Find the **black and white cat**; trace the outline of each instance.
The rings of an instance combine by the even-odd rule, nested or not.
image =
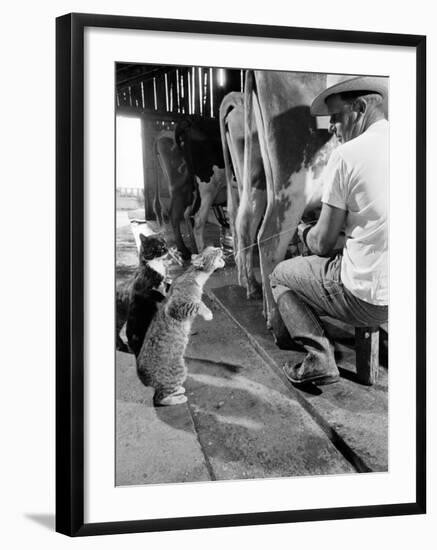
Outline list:
[[[126,281],[117,285],[116,292],[116,348],[121,351],[132,351],[135,355],[139,353],[147,330],[157,310],[157,304],[165,299],[167,288],[167,257],[169,251],[165,240],[162,236],[155,234],[147,236],[140,233],[139,265],[134,274]],[[119,333],[126,322],[127,347]]]

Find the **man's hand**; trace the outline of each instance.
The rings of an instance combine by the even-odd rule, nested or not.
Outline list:
[[[303,243],[302,255],[311,255],[311,251],[308,245],[307,240],[307,236],[309,232],[314,226],[315,222],[310,223],[300,222],[298,225],[297,232],[299,240]]]
[[[308,224],[303,222],[300,222],[298,225],[297,230],[298,236],[301,241],[305,244],[304,238],[306,231],[310,231],[309,230],[312,226],[312,224]]]
[[[323,203],[321,213],[316,225],[312,227],[302,222],[298,226],[298,234],[300,238],[311,252],[320,256],[326,256],[332,253],[337,243],[338,238],[344,225],[346,215],[346,211]]]

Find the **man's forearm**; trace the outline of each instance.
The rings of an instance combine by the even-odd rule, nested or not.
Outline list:
[[[316,227],[310,227],[304,234],[304,241],[306,245],[310,252],[317,255],[322,256],[328,253],[325,246],[320,242],[320,238],[316,229]]]
[[[343,248],[344,243],[339,243],[338,241],[344,226],[346,211],[330,205],[323,203],[320,216],[316,224],[312,227],[302,222],[298,226],[298,232],[299,236],[304,242],[312,253],[321,256],[325,256],[329,255],[335,250]]]
[[[322,236],[321,236],[317,226],[309,228],[303,235],[305,244],[311,253],[321,256],[325,256],[330,254],[335,250],[341,250],[344,245],[344,235],[340,234],[336,240],[334,247],[330,241]]]

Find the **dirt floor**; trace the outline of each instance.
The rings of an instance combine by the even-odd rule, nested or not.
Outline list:
[[[188,403],[180,406],[155,408],[152,402],[153,389],[143,386],[137,377],[134,356],[117,351],[116,368],[116,484],[121,485],[235,479],[271,478],[294,476],[384,471],[388,470],[388,379],[386,366],[381,365],[378,383],[369,388],[356,381],[353,328],[326,320],[327,331],[335,342],[336,354],[342,377],[339,383],[310,391],[298,390],[288,382],[281,370],[285,360],[299,361],[303,356],[299,352],[278,350],[265,326],[261,301],[246,301],[244,289],[238,287],[235,266],[230,262],[225,268],[216,272],[207,284],[205,300],[215,316],[212,321],[196,320],[186,354],[189,374],[186,384]],[[117,212],[117,280],[127,277],[133,270],[137,261],[137,253],[128,218],[141,218],[141,212]],[[207,223],[206,239],[207,244],[219,245],[220,233],[217,224]],[[381,362],[386,364],[385,341],[381,347]],[[175,278],[182,268],[175,266],[170,274]],[[171,245],[171,232],[167,229],[166,234]]]

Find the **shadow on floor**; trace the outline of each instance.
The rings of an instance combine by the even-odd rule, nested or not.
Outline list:
[[[25,517],[42,526],[51,531],[55,531],[55,515],[53,514],[25,514]]]

